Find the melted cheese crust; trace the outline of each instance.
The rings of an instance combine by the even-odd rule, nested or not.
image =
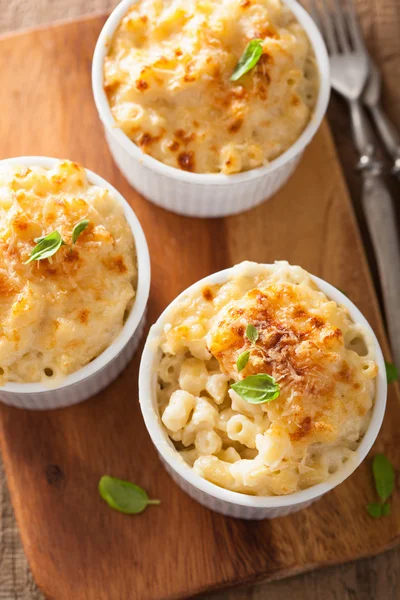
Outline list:
[[[159,374],[160,381],[159,400],[163,421],[182,456],[200,475],[222,487],[254,495],[287,494],[324,481],[353,455],[368,425],[375,396],[375,379],[377,372],[372,341],[363,327],[353,322],[345,308],[328,299],[317,287],[306,271],[282,261],[268,267],[248,262],[235,267],[231,279],[222,285],[203,286],[171,309],[160,343],[163,354]],[[273,376],[280,386],[280,396],[276,400],[258,405],[249,404],[228,387],[228,383],[259,373],[266,373]],[[177,403],[182,401],[180,389],[195,396],[192,415],[181,429],[175,428]],[[250,359],[240,374],[236,364],[240,353],[250,349]],[[259,334],[256,344],[251,343],[244,334],[249,323],[255,326]],[[208,417],[201,420],[197,415],[199,402],[203,413],[208,410]],[[224,379],[225,385],[223,398],[220,390]],[[205,401],[216,413],[204,406]]]
[[[107,348],[122,329],[125,315],[133,304],[137,280],[136,254],[133,237],[121,207],[107,190],[90,184],[82,167],[70,161],[60,161],[55,168],[49,170],[38,167],[0,167],[0,383],[13,382],[27,383],[45,380],[55,384],[64,376],[84,366]],[[73,227],[83,219],[89,219],[89,226],[79,237],[72,249],[63,245],[51,258],[24,264],[35,246],[34,238],[47,235],[55,230],[59,231],[64,241],[71,246]]]
[[[104,66],[104,86],[116,123],[142,150],[165,164],[184,170],[200,173],[236,173],[265,165],[288,149],[298,138],[309,121],[318,93],[318,71],[307,35],[280,0],[170,0],[139,0],[129,11],[114,34]],[[262,39],[263,54],[255,68],[234,83],[230,77],[249,40]]]

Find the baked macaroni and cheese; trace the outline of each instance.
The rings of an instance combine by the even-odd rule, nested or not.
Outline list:
[[[54,168],[0,166],[0,385],[10,382],[26,383],[57,380],[83,367],[107,348],[122,329],[125,317],[134,302],[137,279],[136,253],[132,234],[121,207],[109,191],[89,183],[84,169],[76,163],[61,160]]]
[[[226,283],[215,285],[201,285],[170,308],[159,344],[162,352],[158,373],[158,399],[162,423],[184,460],[201,476],[217,485],[234,491],[255,495],[280,495],[292,493],[324,481],[353,456],[368,426],[375,397],[375,380],[378,368],[374,360],[374,346],[366,329],[352,321],[346,309],[325,296],[302,268],[283,262],[267,265],[245,262],[234,268]]]
[[[308,123],[317,99],[319,84],[318,69],[309,40],[304,30],[281,0],[198,0],[140,0],[135,2],[120,24],[111,41],[104,66],[104,86],[115,122],[135,144],[152,157],[170,166],[197,173],[236,173],[265,165],[288,149],[298,138]]]

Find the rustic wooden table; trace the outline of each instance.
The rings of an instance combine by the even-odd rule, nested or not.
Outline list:
[[[224,598],[229,600],[256,600],[264,598],[275,600],[286,597],[296,600],[395,600],[400,599],[400,549],[396,549],[376,557],[354,563],[322,570],[286,580],[223,592],[212,596],[216,600]],[[400,126],[400,92],[398,88],[400,77],[400,0],[356,0],[369,48],[383,71],[385,105],[393,120]],[[0,466],[0,600],[39,600],[41,596],[33,582],[20,540],[12,509],[4,475]],[[0,34],[42,25],[91,13],[108,11],[116,5],[117,0],[71,0],[67,3],[59,0],[0,0]],[[373,258],[359,205],[359,195],[360,189],[358,175],[353,172],[357,157],[349,139],[346,108],[340,100],[333,97],[329,112],[329,118],[361,227],[373,273],[375,269]],[[399,198],[399,188],[392,182],[392,190]]]

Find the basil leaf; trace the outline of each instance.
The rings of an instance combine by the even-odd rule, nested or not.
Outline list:
[[[260,58],[263,52],[262,46],[261,44],[263,40],[261,39],[253,39],[248,43],[235,68],[230,78],[231,81],[236,81],[249,71],[256,65]]]
[[[244,369],[248,362],[250,355],[250,351],[248,350],[240,354],[237,360],[237,368],[238,372],[240,372]]]
[[[380,498],[384,503],[390,496],[394,490],[395,476],[393,466],[384,454],[378,454],[373,458],[372,468],[376,489],[376,490]]]
[[[258,331],[254,325],[250,324],[248,324],[246,328],[245,334],[248,339],[253,343],[254,343],[258,340],[259,336],[259,335]]]
[[[156,505],[160,504],[160,500],[150,500],[146,492],[141,488],[133,483],[108,476],[104,476],[100,479],[98,487],[100,495],[111,508],[125,514],[138,514],[144,511],[148,505]]]
[[[275,381],[275,379],[267,374],[258,374],[256,375],[251,375],[242,380],[231,385],[231,388],[243,399],[252,404],[262,403],[271,401],[279,397],[280,393],[279,385]]]
[[[35,260],[41,260],[46,259],[50,257],[55,254],[64,243],[59,232],[55,231],[41,239],[32,251],[30,258],[24,263],[27,264]]]
[[[382,516],[382,505],[378,503],[371,503],[367,505],[367,510],[370,516],[374,518],[378,518]]]
[[[88,219],[84,219],[75,225],[75,226],[72,233],[72,241],[73,245],[77,243],[76,242],[81,233],[86,229],[89,224],[89,220]]]
[[[391,508],[389,504],[388,503],[382,504],[376,503],[372,503],[367,505],[367,510],[370,516],[374,518],[379,518],[385,516],[387,516],[391,514]]]
[[[397,367],[393,364],[390,363],[385,360],[385,364],[386,370],[387,380],[388,384],[392,383],[398,380],[399,378],[399,373]]]

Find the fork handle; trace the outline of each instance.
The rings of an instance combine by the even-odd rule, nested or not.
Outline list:
[[[372,129],[365,112],[359,100],[355,100],[349,101],[353,136],[358,150],[360,154],[360,166],[364,167],[368,161],[372,160],[375,153],[375,138]]]
[[[365,168],[362,172],[363,178],[363,185],[362,202],[365,216],[375,252],[381,284],[389,335],[395,364],[400,368],[400,246],[398,233],[396,225],[396,216],[393,202],[383,178],[378,170]]]
[[[390,120],[380,105],[379,104],[370,108],[371,113],[377,128],[388,153],[392,156],[394,163],[392,168],[392,172],[400,181],[400,135],[393,123]]]
[[[363,181],[362,203],[365,216],[375,252],[381,284],[388,330],[395,364],[400,367],[400,245],[396,222],[396,215],[393,202],[385,182],[382,176],[383,164],[376,156],[376,139],[363,107],[359,101],[350,101],[351,119],[355,141],[360,154],[359,167],[362,173]]]

